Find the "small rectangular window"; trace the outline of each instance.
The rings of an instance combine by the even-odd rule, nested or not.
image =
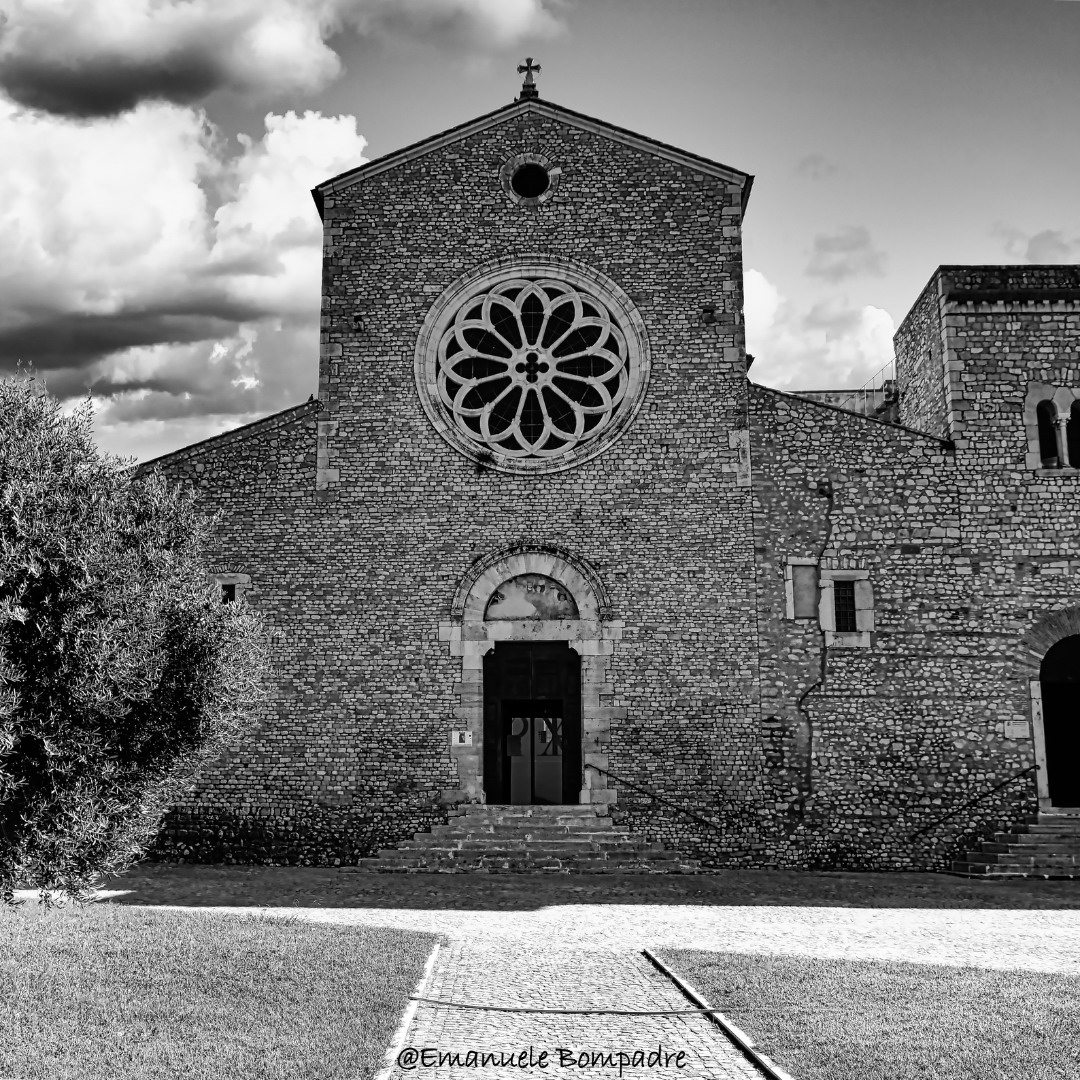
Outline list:
[[[223,603],[227,603],[235,601],[236,597],[236,584],[221,584],[221,598]]]
[[[819,601],[818,569],[816,565],[792,565],[790,569],[791,573],[793,617],[797,619],[812,619],[817,617]]]
[[[833,582],[835,631],[839,633],[853,633],[858,631],[856,612],[855,593],[856,582],[852,580],[837,580]]]

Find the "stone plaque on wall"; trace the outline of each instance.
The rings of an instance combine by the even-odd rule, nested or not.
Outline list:
[[[1030,729],[1027,721],[1005,721],[1005,737],[1011,739],[1030,739]]]

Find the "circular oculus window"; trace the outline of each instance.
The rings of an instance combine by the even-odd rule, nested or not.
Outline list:
[[[416,377],[425,412],[446,440],[466,454],[505,471],[530,472],[567,468],[600,452],[624,431],[639,407],[648,377],[648,356],[643,325],[627,296],[612,283],[562,267],[547,265],[499,271],[447,291],[431,311],[417,347]]]
[[[525,163],[517,168],[510,177],[510,185],[513,191],[523,199],[533,198],[537,199],[548,189],[550,180],[548,171],[541,165],[534,163]]]
[[[504,163],[500,170],[500,181],[504,191],[511,200],[521,206],[528,207],[539,206],[553,197],[558,187],[562,170],[543,155],[532,153],[524,153],[513,157]]]

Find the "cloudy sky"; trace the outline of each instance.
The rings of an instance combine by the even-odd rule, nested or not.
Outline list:
[[[748,341],[756,380],[789,389],[858,386],[891,359],[891,334],[938,263],[1080,262],[1080,3],[1075,0],[353,0],[0,0],[0,367],[31,367],[66,401],[93,392],[99,441],[107,449],[144,460],[307,399],[317,381],[320,223],[308,190],[322,179],[504,104],[518,93],[516,65],[527,53],[542,62],[541,96],[757,175],[745,230]]]

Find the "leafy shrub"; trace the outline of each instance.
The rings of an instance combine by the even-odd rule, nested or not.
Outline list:
[[[193,493],[169,485],[161,475],[137,476],[132,464],[97,451],[89,402],[70,416],[31,379],[0,380],[0,898],[11,902],[14,887],[30,887],[85,898],[103,874],[117,874],[139,858],[154,836],[163,813],[193,781],[201,764],[249,725],[263,698],[266,653],[256,613],[242,603],[223,604],[202,560],[212,524],[198,513]]]

